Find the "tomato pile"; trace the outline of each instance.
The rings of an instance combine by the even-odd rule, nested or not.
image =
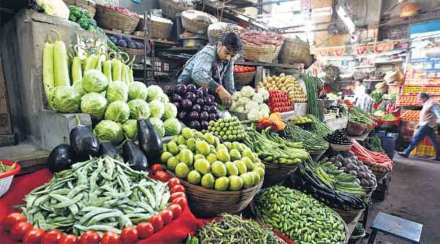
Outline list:
[[[235,65],[234,68],[234,73],[240,73],[255,72],[256,70],[257,69],[253,66],[249,66]]]
[[[272,90],[270,91],[269,92],[269,107],[272,113],[273,112],[283,112],[292,111],[293,109],[293,105],[288,96],[288,93],[283,91],[276,90]]]

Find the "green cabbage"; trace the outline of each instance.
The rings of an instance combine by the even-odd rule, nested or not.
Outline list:
[[[115,81],[110,83],[107,89],[106,96],[109,102],[120,101],[126,102],[128,99],[128,88],[126,84],[124,82],[120,81]]]
[[[87,93],[85,91],[83,88],[82,83],[82,82],[83,81],[79,80],[73,83],[74,90],[75,89],[81,97],[82,96]]]
[[[156,118],[161,118],[163,116],[164,112],[164,104],[158,100],[155,100],[149,103],[150,109],[150,116]]]
[[[110,103],[107,108],[105,114],[105,119],[107,120],[111,120],[117,122],[122,123],[129,119],[130,111],[129,106],[124,102],[120,101],[117,101]]]
[[[51,98],[52,98],[52,102],[50,102],[51,105],[56,111],[64,113],[74,113],[79,111],[79,110],[81,99],[80,95],[78,93],[73,87],[69,86],[59,86],[54,88]]]
[[[177,116],[177,108],[174,104],[170,103],[166,103],[164,106],[164,110],[163,119],[167,119],[174,118]]]
[[[129,90],[128,95],[130,100],[136,99],[140,99],[145,100],[147,99],[148,91],[148,90],[145,84],[141,82],[133,82],[129,84]]]
[[[179,135],[181,131],[182,127],[182,126],[178,119],[174,118],[170,118],[166,120],[165,121],[164,123],[165,135],[170,136]]]
[[[154,100],[159,99],[164,93],[161,87],[157,85],[152,85],[147,88],[148,90],[148,92],[147,101],[150,102]]]
[[[135,139],[137,136],[137,120],[127,120],[122,126],[123,131],[125,136],[130,139]]]
[[[82,86],[85,91],[88,92],[100,92],[104,91],[107,87],[108,85],[108,81],[106,77],[101,71],[92,69],[85,72],[82,82]]]
[[[154,128],[154,129],[156,132],[157,133],[162,137],[166,136],[165,135],[165,130],[163,122],[158,118],[151,118],[149,119]]]
[[[107,104],[107,100],[101,94],[97,93],[88,93],[81,98],[81,112],[90,114],[90,115],[100,119],[103,117],[106,109]]]
[[[120,124],[113,121],[107,120],[102,120],[102,121],[98,123],[94,129],[94,132],[100,141],[109,141],[115,144],[118,144],[124,139],[122,127]]]
[[[128,104],[130,111],[130,118],[133,119],[145,119],[149,118],[150,114],[150,109],[148,103],[141,99],[133,99],[135,100],[131,100]]]

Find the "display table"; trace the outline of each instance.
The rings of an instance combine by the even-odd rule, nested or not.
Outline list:
[[[4,196],[0,198],[0,219],[2,219],[11,212],[16,211],[13,207],[23,203],[24,196],[30,192],[33,189],[47,182],[52,178],[52,174],[47,169],[43,169],[30,174],[14,178],[13,182],[10,189]],[[190,233],[194,233],[197,229],[207,222],[207,220],[198,219],[193,215],[187,206],[180,217],[169,224],[149,238],[138,243],[170,244],[175,243],[181,243]],[[18,243],[12,240],[3,230],[2,224],[0,226],[0,240],[1,244]]]

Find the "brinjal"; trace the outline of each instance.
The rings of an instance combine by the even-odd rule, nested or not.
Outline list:
[[[64,170],[70,168],[70,166],[76,162],[75,159],[75,153],[73,149],[70,145],[64,144],[60,144],[52,150],[50,154],[49,153],[48,162],[47,160],[48,167],[52,172],[56,172]]]
[[[197,130],[200,130],[201,128],[200,122],[196,121],[191,121],[190,123],[190,127]]]
[[[119,154],[117,148],[110,142],[103,142],[100,144],[99,155],[104,156],[109,156],[113,158],[119,157]]]
[[[176,94],[175,94],[172,96],[173,100],[172,98],[173,102],[181,102],[182,101],[182,97],[180,95]]]
[[[199,90],[200,90],[204,93],[202,94],[206,96],[207,95],[208,95],[209,90],[207,89],[209,88],[204,87],[200,87]]]
[[[216,113],[212,113],[210,114],[209,115],[209,120],[211,121],[212,120],[216,120],[217,118],[217,114]]]
[[[186,120],[188,113],[186,111],[183,111],[179,112],[178,116],[179,120],[184,121]]]
[[[205,103],[204,104],[204,99],[202,98],[197,98],[196,100],[196,104],[200,105],[204,105]]]
[[[123,148],[123,158],[125,162],[127,162],[132,169],[140,171],[144,171],[148,169],[148,162],[147,158],[142,150],[133,142],[129,140],[128,140],[124,143]]]
[[[204,111],[201,113],[200,114],[200,118],[201,120],[205,120],[205,121],[209,119],[209,115],[208,112]]]
[[[200,87],[195,93],[198,98],[199,98],[204,96],[203,89],[202,91]]]
[[[197,97],[195,93],[191,92],[187,92],[185,96],[185,99],[188,99],[192,101],[190,102],[196,102]]]
[[[76,155],[78,161],[87,160],[91,156],[99,156],[99,142],[97,138],[89,127],[84,125],[79,125],[72,129],[70,133],[69,140],[70,138],[70,144]]]
[[[192,111],[189,115],[190,119],[193,120],[199,120],[200,116],[199,118],[199,113],[195,111]]]
[[[195,104],[194,106],[193,104],[192,110],[198,112],[202,111],[201,110],[201,106],[199,104]]]
[[[182,100],[182,103],[181,101],[183,109],[188,110],[190,110],[192,108],[192,104],[191,100],[187,99],[183,99],[185,100]]]
[[[139,144],[141,148],[144,152],[149,162],[159,162],[161,153],[163,148],[162,141],[158,133],[154,129],[152,123],[148,120],[143,119],[138,121],[138,138]]]
[[[196,86],[192,84],[188,84],[186,87],[187,91],[191,92],[195,92],[197,88],[196,87]]]
[[[205,130],[208,129],[209,123],[209,122],[205,120],[201,122],[201,128]]]
[[[175,102],[177,101],[173,102],[173,103],[176,107],[178,109],[182,108],[181,107],[181,106],[180,102]]]
[[[178,94],[183,95],[187,92],[187,89],[185,85],[183,84],[177,84],[175,90]]]

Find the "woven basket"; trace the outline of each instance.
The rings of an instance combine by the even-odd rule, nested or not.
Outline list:
[[[220,41],[222,41],[224,34],[229,32],[233,32],[238,34],[238,36],[243,29],[243,28],[237,25],[229,23],[222,22],[218,22],[210,25],[207,30],[208,38],[210,44],[216,44]]]
[[[120,51],[126,52],[129,56],[131,60],[134,56],[144,56],[144,51],[143,47],[142,49],[138,49],[128,48],[120,47],[118,48],[122,50]]]
[[[281,49],[281,46],[269,45],[262,45],[258,46],[254,44],[250,44],[245,42],[243,42],[243,55],[246,60],[248,60],[258,62],[272,63],[278,56],[279,53]]]
[[[218,191],[191,184],[181,179],[181,182],[185,188],[191,210],[197,217],[213,217],[223,213],[235,214],[240,212],[250,204],[257,192],[262,186],[262,181],[257,185],[250,188],[239,191]]]
[[[63,0],[66,4],[67,5],[72,5],[80,7],[86,10],[89,14],[91,18],[94,18],[96,11],[96,5],[94,2],[87,0]]]
[[[367,130],[367,126],[366,126],[362,124],[357,123],[350,121],[348,121],[346,130],[348,134],[348,135],[353,136],[360,136],[364,134]]]
[[[108,7],[100,5],[96,5],[97,12],[96,13],[96,19],[99,26],[105,29],[114,30],[120,30],[125,33],[130,33],[134,32],[139,22],[140,18],[138,15],[134,15],[130,16],[120,13]]]
[[[330,143],[330,147],[331,147],[333,151],[340,152],[347,152],[351,150],[352,146],[352,144],[348,145],[342,145],[338,144]]]
[[[286,180],[289,176],[289,175],[293,173],[297,170],[298,166],[299,165],[287,165],[272,163],[268,163],[264,162],[265,166],[265,170],[264,185],[266,187],[281,183]]]
[[[192,9],[193,7],[178,1],[176,2],[172,0],[159,0],[159,5],[163,15],[169,18],[174,19],[176,18],[176,15],[186,10]]]
[[[313,62],[313,58],[310,54],[310,48],[308,43],[301,40],[302,39],[296,38],[287,38],[284,43],[282,48],[280,52],[280,61],[285,64],[289,64],[302,63],[307,67],[308,66]]]
[[[150,34],[151,38],[156,39],[162,39],[166,40],[170,37],[172,28],[173,27],[173,23],[168,23],[160,21],[155,21],[153,18],[150,22],[151,27]],[[140,20],[136,30],[142,31],[144,28],[145,22],[143,18],[140,18]],[[148,24],[147,27],[148,29]]]
[[[235,82],[243,86],[247,85],[253,81],[256,73],[254,70],[253,72],[249,72],[237,73],[234,72],[234,78]]]
[[[211,15],[200,11],[194,10],[187,10],[181,13],[181,15],[182,25],[185,30],[193,33],[202,34],[206,34],[207,32],[208,27],[213,23],[217,22],[217,18]],[[195,14],[193,15],[199,15],[193,19],[189,18],[189,16]]]

